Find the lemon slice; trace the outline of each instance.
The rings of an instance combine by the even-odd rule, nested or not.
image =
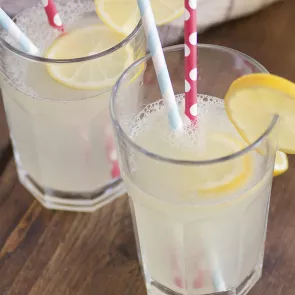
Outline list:
[[[277,151],[276,155],[274,171],[273,175],[276,176],[283,174],[284,172],[288,170],[288,165],[289,167],[287,155],[285,153],[278,151]]]
[[[250,154],[246,154],[232,159],[215,164],[202,166],[202,172],[198,177],[198,183],[200,183],[198,190],[199,193],[226,193],[230,191],[235,191],[242,187],[250,178],[253,172],[252,165],[252,159]],[[206,154],[208,153],[208,158],[212,158],[212,155],[220,157],[230,155],[243,149],[247,145],[243,141],[224,134],[216,134],[209,139],[209,143],[206,147]],[[206,159],[206,155],[201,156],[203,157]]]
[[[138,23],[140,19],[140,15],[139,10],[137,4],[137,0],[94,0],[95,5],[97,14],[104,23],[109,26],[116,31],[124,34],[125,35],[129,35],[134,29]],[[165,24],[179,17],[184,11],[184,0],[151,0],[151,3],[155,18],[156,24],[161,25]]]
[[[276,127],[276,134],[278,142],[278,150],[288,153],[295,154],[295,84],[283,78],[269,74],[251,74],[242,77],[233,82],[228,91],[225,97],[225,108],[229,118],[243,138],[248,142],[252,142],[259,138],[270,124],[275,114],[279,115],[279,121]]]
[[[81,62],[65,64],[47,64],[48,71],[51,77],[62,84],[69,87],[79,89],[95,90],[110,87],[112,87],[119,76],[134,60],[134,55],[132,47],[128,44],[115,51],[102,57],[93,59],[85,62]],[[76,29],[56,39],[46,53],[46,58],[57,59],[69,59],[89,56],[94,54],[99,53],[112,47],[120,42],[124,39],[123,35],[115,32],[104,25],[93,25],[87,27]]]

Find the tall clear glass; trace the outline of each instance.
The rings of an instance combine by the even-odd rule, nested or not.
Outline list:
[[[265,239],[276,145],[272,130],[276,122],[276,116],[265,128],[265,132],[251,144],[244,142],[226,116],[223,99],[231,83],[237,78],[246,74],[266,71],[258,62],[243,54],[227,48],[210,45],[199,45],[198,83],[199,99],[198,124],[187,131],[188,138],[170,130],[150,55],[135,63],[124,72],[114,88],[111,103],[111,114],[114,125],[122,176],[129,194],[139,255],[148,293],[152,295],[201,295],[208,294],[237,295],[247,294],[260,277],[262,272]],[[180,110],[183,111],[184,75],[184,46],[165,48],[165,55]],[[143,71],[142,76],[138,78],[138,71]],[[194,137],[194,132],[198,132],[198,137]],[[228,146],[234,150],[229,153]]]
[[[22,184],[47,208],[77,211],[94,211],[125,192],[118,168],[109,112],[110,91],[116,80],[110,85],[110,77],[106,74],[105,79],[97,80],[91,72],[94,67],[101,67],[101,71],[112,73],[116,63],[124,61],[124,66],[118,76],[134,61],[145,55],[145,39],[140,23],[128,37],[118,36],[118,42],[111,45],[102,44],[105,49],[101,50],[91,34],[91,30],[97,30],[98,35],[110,29],[103,25],[96,13],[93,0],[79,0],[75,1],[57,0],[56,4],[67,32],[89,28],[89,36],[87,29],[81,40],[94,48],[87,56],[81,55],[78,49],[70,46],[66,48],[66,58],[47,58],[34,56],[20,51],[17,46],[4,31],[0,31],[1,69],[0,77],[2,92],[19,178]],[[17,24],[39,49],[46,54],[53,41],[63,38],[58,31],[49,26],[42,2],[40,0],[35,6],[29,7],[19,13],[14,19]],[[88,69],[89,78],[85,79],[78,76]],[[60,72],[70,76],[67,80],[55,74]],[[76,86],[71,80],[81,78],[81,84]],[[94,80],[96,84],[92,87],[83,87]],[[97,84],[103,85],[96,88]]]

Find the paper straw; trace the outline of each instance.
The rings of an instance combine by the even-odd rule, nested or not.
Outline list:
[[[64,27],[60,16],[56,8],[56,6],[54,2],[54,0],[41,0],[44,7],[45,11],[46,12],[49,24],[54,28],[60,30],[58,31],[64,32]]]
[[[137,0],[141,15],[143,25],[147,39],[155,70],[163,99],[168,112],[169,123],[170,127],[174,130],[179,130],[182,126],[182,121],[180,116],[173,89],[164,55],[161,44],[151,7],[150,0]]]
[[[25,34],[21,32],[21,31],[18,27],[3,10],[4,9],[0,8],[0,24],[5,31],[17,42],[17,44],[24,52],[35,55],[38,55],[39,51],[37,47],[31,42]]]
[[[185,0],[185,18],[184,29],[185,51],[185,113],[188,118],[192,121],[196,120],[197,116],[197,59],[197,0]]]

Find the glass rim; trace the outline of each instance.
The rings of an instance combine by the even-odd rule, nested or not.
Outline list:
[[[101,52],[88,56],[76,58],[66,59],[55,59],[38,56],[25,52],[15,47],[9,43],[0,35],[0,43],[8,50],[26,59],[37,62],[53,64],[66,64],[83,62],[90,61],[95,59],[100,58],[113,53],[132,41],[139,33],[142,27],[142,21],[140,20],[132,32],[121,41],[117,44]],[[13,19],[14,20],[15,16]]]
[[[110,110],[111,118],[116,130],[121,137],[133,148],[139,152],[153,159],[172,164],[191,166],[194,165],[207,165],[220,163],[237,158],[244,155],[253,150],[270,134],[278,121],[279,117],[277,114],[274,114],[270,123],[262,134],[252,143],[247,145],[246,147],[239,151],[226,156],[205,160],[183,160],[162,156],[155,153],[149,151],[143,147],[134,142],[122,128],[120,124],[116,118],[116,114],[114,106],[118,91],[120,87],[124,82],[128,74],[132,69],[149,60],[153,57],[149,54],[130,65],[121,75],[114,86],[112,90],[110,102]],[[213,49],[239,55],[241,56],[261,70],[261,72],[268,73],[265,67],[258,62],[254,59],[247,55],[241,52],[234,49],[229,48],[222,46],[210,44],[198,44],[198,47],[201,48]],[[174,51],[184,50],[184,44],[163,48],[163,52],[176,52]]]

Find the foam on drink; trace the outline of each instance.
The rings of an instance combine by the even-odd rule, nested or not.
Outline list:
[[[137,115],[133,121],[130,129],[129,136],[139,144],[150,151],[168,158],[173,158],[191,160],[201,160],[218,158],[227,155],[227,151],[216,149],[210,146],[211,142],[210,137],[212,133],[218,133],[236,138],[244,142],[232,124],[225,115],[224,104],[223,100],[215,97],[204,95],[198,95],[198,124],[196,125],[189,123],[185,125],[181,134],[170,129],[168,125],[163,100],[159,100],[147,106]],[[176,96],[177,101],[180,113],[184,114],[184,93]],[[147,142],[146,137],[149,141],[151,136],[153,136],[153,141]],[[155,125],[158,127],[155,133]],[[228,152],[233,152],[230,149]]]

